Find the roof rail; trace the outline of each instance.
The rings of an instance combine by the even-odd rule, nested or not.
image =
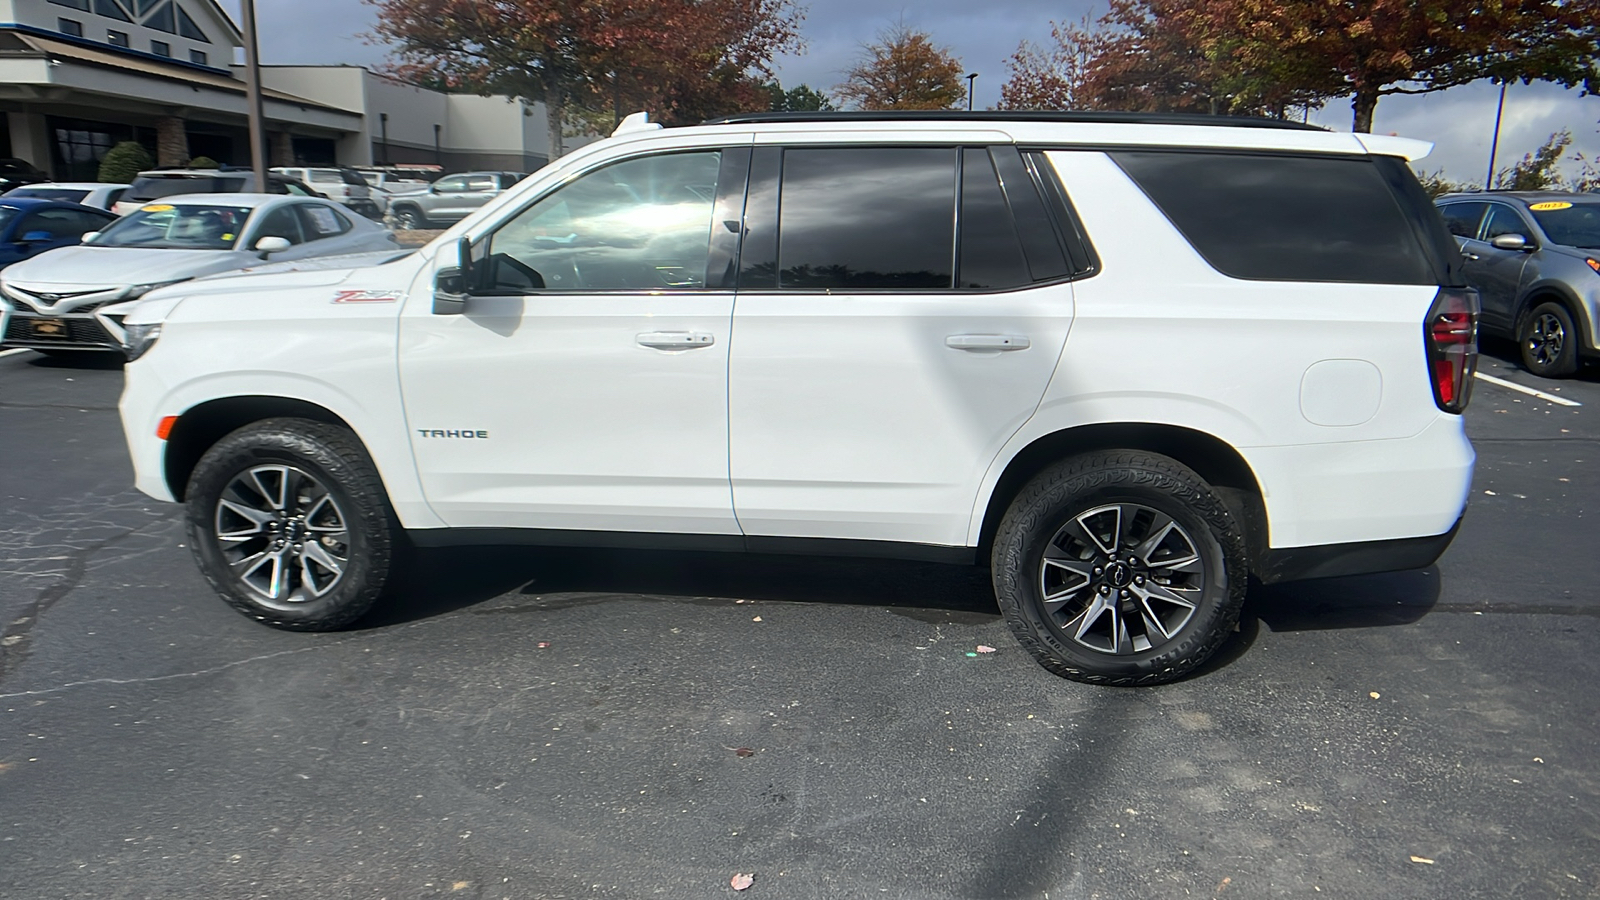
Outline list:
[[[1109,111],[984,110],[980,111],[945,110],[886,110],[876,111],[772,112],[734,114],[707,120],[704,125],[778,123],[880,122],[934,121],[941,122],[1049,122],[1091,124],[1139,124],[1263,128],[1270,129],[1328,131],[1320,126],[1287,120],[1254,117],[1184,113],[1144,113]]]

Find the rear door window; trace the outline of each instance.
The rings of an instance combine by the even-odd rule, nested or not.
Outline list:
[[[962,188],[959,219],[960,247],[957,285],[962,288],[974,289],[1011,287],[1031,283],[1032,279],[1013,219],[994,166],[987,150],[969,148],[963,151]]]
[[[1436,285],[1441,277],[1379,169],[1369,157],[1297,156],[1223,152],[1187,152],[1130,150],[1109,153],[1211,266],[1229,277],[1255,280]]]
[[[1451,203],[1440,207],[1440,212],[1448,230],[1455,238],[1476,239],[1481,221],[1487,204],[1480,202]]]
[[[888,147],[880,148],[792,148],[783,153],[779,209],[778,272],[780,289],[950,289],[953,284],[957,152],[956,148]]]

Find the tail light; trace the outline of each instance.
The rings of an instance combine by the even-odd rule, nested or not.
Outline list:
[[[1464,411],[1469,401],[1478,355],[1477,336],[1480,307],[1479,295],[1473,288],[1441,288],[1427,316],[1425,324],[1425,345],[1435,402],[1442,411],[1458,414]]]

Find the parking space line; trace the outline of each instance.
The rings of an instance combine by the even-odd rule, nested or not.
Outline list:
[[[1481,372],[1475,372],[1476,377],[1490,383],[1516,391],[1567,407],[1582,407],[1582,403],[1547,393]]]
[[[30,352],[29,348],[15,348],[8,350],[0,351],[0,358]]]

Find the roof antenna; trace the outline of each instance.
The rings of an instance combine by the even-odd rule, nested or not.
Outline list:
[[[639,111],[626,116],[617,126],[613,132],[612,137],[635,132],[659,130],[663,127],[660,123],[653,123],[649,121],[649,113],[645,111]]]

